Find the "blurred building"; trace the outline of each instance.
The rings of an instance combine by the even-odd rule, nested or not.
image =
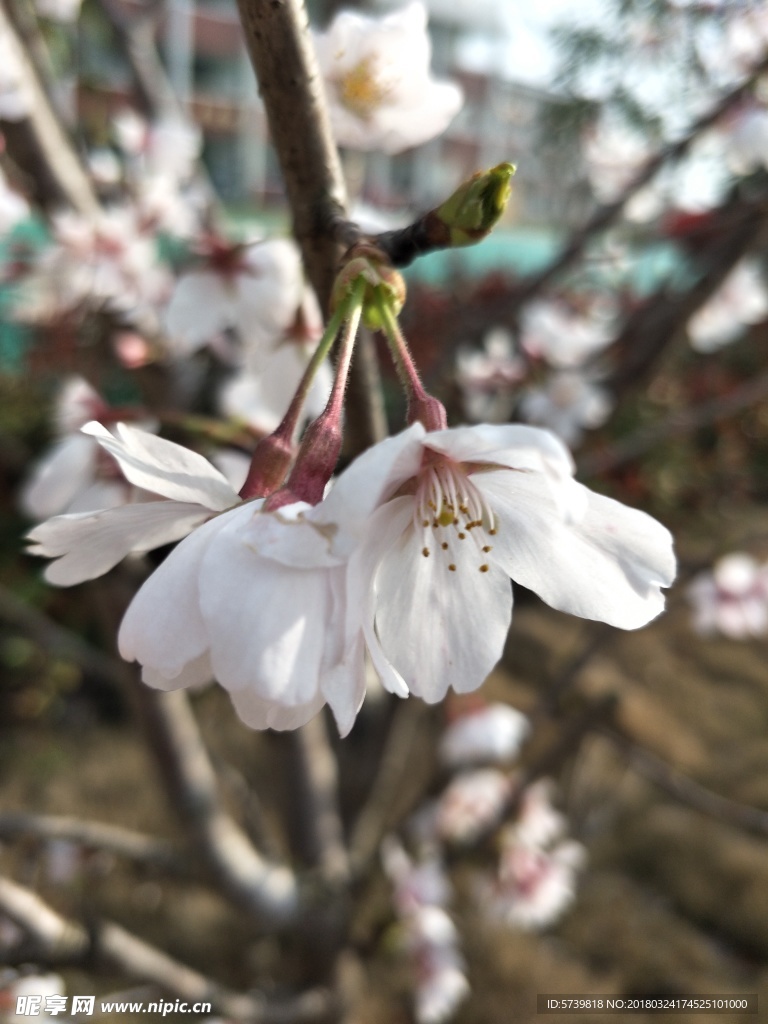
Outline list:
[[[506,31],[498,0],[427,0],[433,44],[433,67],[438,75],[459,80],[465,90],[466,105],[443,136],[420,148],[392,157],[374,153],[354,165],[363,199],[383,209],[424,208],[474,171],[508,159],[517,164],[512,215],[517,223],[546,227],[569,224],[581,216],[589,197],[580,184],[578,153],[555,140],[542,145],[538,128],[542,106],[553,99],[547,92],[511,81],[500,75]],[[160,26],[160,46],[175,90],[205,134],[205,160],[217,190],[228,203],[277,200],[282,194],[279,168],[268,141],[266,119],[241,33],[235,0],[169,0],[166,17]],[[468,42],[489,55],[486,68],[475,60],[472,71],[462,67],[462,50]],[[365,7],[383,12],[399,7],[402,0],[372,0]],[[101,68],[114,83],[115,67]],[[128,13],[133,0],[120,0]]]

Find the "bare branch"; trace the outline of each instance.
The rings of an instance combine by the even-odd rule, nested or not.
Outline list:
[[[25,932],[32,945],[26,944],[24,950],[28,960],[38,960],[53,964],[81,964],[119,972],[130,978],[156,985],[173,996],[192,1002],[210,1002],[215,1009],[233,1020],[259,1024],[294,1024],[328,1019],[331,1011],[331,998],[327,992],[319,990],[306,993],[298,999],[271,1007],[260,997],[232,992],[206,976],[188,967],[115,924],[107,921],[90,930],[61,916],[33,892],[7,879],[0,878],[0,911]]]
[[[68,135],[58,118],[14,25],[12,14],[14,0],[1,0],[0,5],[0,33],[8,39],[14,50],[31,97],[31,108],[27,117],[17,122],[2,122],[3,133],[13,159],[33,184],[34,198],[44,209],[50,209],[58,204],[67,204],[85,216],[95,216],[99,209],[99,204],[89,179]]]
[[[184,863],[178,852],[170,842],[117,826],[65,816],[36,814],[24,812],[0,812],[0,841],[31,839],[46,841],[64,840],[89,849],[105,851],[138,863],[144,866],[180,874],[185,874]]]
[[[585,224],[572,235],[570,240],[556,259],[540,273],[525,281],[515,294],[515,306],[519,307],[544,288],[578,258],[592,237],[608,228],[620,215],[631,198],[654,177],[661,167],[683,157],[702,133],[718,121],[750,92],[757,82],[768,70],[767,54],[738,85],[719,100],[704,114],[692,124],[684,136],[662,148],[647,162],[617,200],[598,208]]]
[[[379,764],[378,771],[366,801],[355,823],[350,842],[350,855],[355,875],[359,875],[376,851],[390,823],[393,807],[399,795],[411,761],[411,753],[428,715],[428,708],[419,701],[409,700],[397,705]]]
[[[579,472],[588,475],[598,475],[609,471],[634,460],[660,443],[665,443],[674,437],[680,437],[737,414],[764,399],[768,394],[768,373],[763,373],[725,395],[715,397],[694,407],[674,412],[660,421],[625,438],[607,449],[590,454],[579,460]]]
[[[713,818],[756,835],[768,836],[768,812],[752,806],[743,804],[722,796],[696,782],[662,759],[633,743],[624,736],[611,730],[601,730],[602,734],[611,740],[633,768],[647,779],[684,804]]]
[[[216,778],[186,694],[182,691],[158,693],[137,680],[132,688],[132,695],[150,743],[156,755],[174,807],[188,828],[211,872],[229,899],[263,923],[284,925],[296,920],[300,907],[297,878],[288,867],[269,862],[258,853],[243,830],[221,807]]]

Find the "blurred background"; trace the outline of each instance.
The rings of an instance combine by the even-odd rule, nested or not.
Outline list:
[[[755,994],[768,1006],[768,288],[768,4],[735,0],[552,0],[534,7],[511,0],[427,0],[433,74],[460,85],[464,105],[439,137],[397,153],[341,147],[355,217],[370,232],[397,227],[436,205],[474,171],[509,160],[517,165],[510,205],[493,235],[477,247],[430,254],[404,270],[410,294],[401,320],[426,384],[447,406],[450,422],[527,422],[553,429],[573,449],[579,480],[659,519],[674,533],[681,571],[663,618],[629,635],[556,613],[520,588],[505,657],[481,692],[483,701],[515,707],[532,722],[531,738],[507,768],[553,779],[552,799],[582,853],[550,913],[498,923],[484,911],[475,877],[498,857],[498,844],[448,858],[456,923],[472,991],[454,1013],[416,1018],[478,1024],[536,1020],[536,993]],[[52,514],[83,510],[79,455],[51,470],[52,461],[87,419],[130,419],[205,453],[241,461],[284,412],[239,384],[258,362],[235,309],[202,341],[179,312],[179,284],[196,271],[240,273],[240,245],[288,234],[291,217],[234,1],[226,0],[2,0],[0,26],[0,625],[0,868],[88,929],[108,918],[225,985],[280,998],[317,982],[317,969],[299,936],[270,934],[178,867],[57,833],[50,815],[116,825],[183,847],[185,835],[137,722],[134,691],[115,655],[115,631],[126,602],[147,569],[139,564],[65,591],[46,585],[39,561],[23,553],[24,532]],[[285,809],[294,797],[296,742],[290,735],[248,732],[217,687],[192,698],[226,804],[261,848],[301,865],[301,827]],[[462,707],[420,709],[404,725],[385,696],[371,696],[350,738],[335,742],[342,823],[351,835],[394,732],[401,772],[390,773],[386,832],[401,836],[412,813],[447,785],[439,738]],[[376,861],[353,894],[347,964],[357,1008],[342,1019],[372,1024],[413,1020],[413,966],[398,945],[390,883]],[[0,1020],[11,1022],[19,978],[55,972],[69,993],[134,991],[120,972],[31,954],[0,904]],[[278,323],[261,323],[256,305],[271,303],[269,292],[249,298],[254,335],[310,348],[320,333],[300,285]],[[402,426],[403,401],[381,345],[381,382],[390,429]],[[255,278],[283,282],[292,275],[267,242]],[[317,0],[308,4],[313,27],[325,31],[343,5]],[[353,6],[363,16],[386,16],[400,4],[375,0]],[[114,485],[114,469],[101,463],[87,485]]]

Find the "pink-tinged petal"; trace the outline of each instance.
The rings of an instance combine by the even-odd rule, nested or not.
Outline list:
[[[202,456],[186,448],[152,434],[119,423],[116,428],[119,436],[115,436],[99,423],[92,422],[83,427],[83,432],[95,438],[118,462],[125,477],[136,486],[178,502],[194,502],[216,511],[228,509],[239,502],[238,496],[222,474]]]
[[[369,517],[381,502],[417,473],[421,462],[425,432],[422,424],[415,424],[406,430],[377,444],[360,455],[338,478],[326,498],[308,516],[315,524],[339,527],[333,539],[332,550],[341,557],[348,556],[365,529]]]
[[[385,689],[401,697],[407,697],[409,693],[407,684],[382,648],[375,628],[376,594],[375,578],[378,566],[389,550],[398,540],[411,523],[414,504],[413,498],[405,496],[394,499],[375,511],[370,518],[364,541],[353,551],[348,563],[345,627],[345,646],[351,646],[360,629],[361,621],[366,646],[374,668]]]
[[[529,588],[556,609],[630,630],[645,625],[664,609],[664,596],[659,589],[670,585],[676,572],[671,535],[661,524],[643,512],[626,507],[618,502],[586,490],[587,506],[582,520],[576,523],[563,522],[546,482],[540,475],[497,472],[472,477],[499,519],[491,556],[516,581]]]
[[[571,475],[573,471],[573,462],[569,452],[560,439],[548,431],[534,427],[516,424],[492,425],[488,423],[475,426],[454,428],[428,434],[424,442],[427,447],[444,453],[457,462],[481,463],[485,462],[522,470],[528,469],[541,470],[543,460],[564,475]]]
[[[92,440],[78,434],[60,441],[36,466],[30,479],[21,489],[20,504],[23,512],[36,521],[46,519],[66,511],[76,495],[90,484],[93,478],[97,449]]]
[[[319,712],[325,703],[322,694],[318,693],[310,700],[305,703],[286,707],[264,699],[251,689],[232,691],[229,695],[236,712],[242,721],[250,727],[259,730],[269,728],[279,731],[292,730],[303,726]]]
[[[45,570],[45,578],[55,585],[68,586],[103,575],[129,553],[141,553],[180,539],[209,515],[208,510],[194,504],[157,501],[143,504],[127,505],[96,512],[60,516],[41,524],[29,533],[27,538],[34,543],[28,553],[58,559]]]
[[[330,602],[325,570],[307,570],[291,568],[261,557],[243,541],[243,532],[252,513],[252,506],[244,505],[227,518],[227,524],[213,539],[204,555],[200,576],[200,606],[210,639],[212,664],[217,680],[230,691],[250,689],[263,699],[289,706],[304,704],[313,699],[319,688],[319,673],[327,629],[331,628],[324,613]]]
[[[155,669],[145,666],[142,671],[142,681],[153,687],[167,692],[184,688],[198,688],[205,685],[213,680],[213,673],[210,663],[210,659],[207,649],[204,653],[186,664],[179,674],[172,677],[166,677]]]
[[[206,626],[200,610],[199,577],[202,558],[213,537],[226,526],[227,521],[234,513],[215,518],[198,529],[177,546],[143,584],[133,599],[123,619],[118,636],[118,648],[122,657],[128,661],[136,660],[154,674],[148,681],[153,685],[160,685],[156,680],[158,676],[170,681],[187,670],[188,666],[208,650],[208,640]]]
[[[487,556],[469,534],[461,541],[451,527],[430,536],[444,538],[449,547],[446,551],[436,542],[431,548],[423,547],[423,539],[410,524],[390,548],[381,562],[376,578],[376,609],[375,626],[383,651],[405,681],[411,692],[431,703],[441,700],[450,686],[459,692],[469,692],[479,687],[501,657],[511,619],[512,605],[511,587],[506,573],[487,560]]]
[[[210,271],[193,271],[179,278],[165,314],[165,327],[172,345],[172,355],[178,357],[185,356],[209,342],[220,332],[233,324],[234,297],[222,277]]]

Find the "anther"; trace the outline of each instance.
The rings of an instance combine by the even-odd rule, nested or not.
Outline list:
[[[424,527],[428,527],[429,525],[429,520],[427,519],[423,519],[422,522],[422,526]]]
[[[447,542],[442,542],[441,546],[443,550],[448,550],[449,545],[448,544]]]
[[[486,545],[487,546],[483,546],[482,550],[484,553],[488,553],[492,550],[492,546]]]
[[[497,531],[496,528],[492,528],[488,530],[489,535],[496,535]]]
[[[422,550],[422,555],[427,558],[430,554],[430,552],[429,548],[425,547]]]
[[[454,564],[449,564],[447,568],[451,571],[456,571],[456,565]]]
[[[484,564],[479,567],[480,568],[480,572],[484,573],[489,571],[489,566],[488,564]]]

